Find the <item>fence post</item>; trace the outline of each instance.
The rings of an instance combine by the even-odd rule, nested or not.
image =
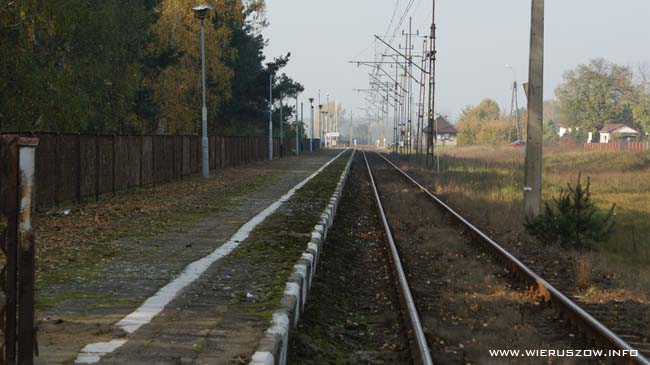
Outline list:
[[[1,288],[5,291],[6,303],[4,309],[4,340],[5,360],[7,364],[14,364],[16,360],[17,288],[17,245],[18,233],[17,229],[18,223],[18,151],[17,146],[19,137],[13,136],[1,137],[4,147],[3,155],[4,159],[0,173],[5,176],[0,182],[7,182],[2,197],[3,213],[6,217],[7,228],[2,233],[2,248],[6,257],[4,268],[4,282]]]
[[[116,170],[117,161],[116,154],[116,137],[113,133],[112,138],[112,192],[114,196],[116,193],[116,175],[117,177]]]
[[[177,179],[176,172],[176,140],[175,136],[171,136],[172,144],[172,167],[171,172],[172,180],[173,180]]]
[[[181,149],[180,147],[181,153],[180,172],[180,179],[183,180],[184,174],[184,136],[182,136],[180,137],[181,141]]]
[[[81,160],[81,134],[77,133],[76,139],[77,161],[76,159],[77,176],[76,185],[75,196],[77,203],[81,203],[81,183],[82,179]]]
[[[60,142],[59,144],[60,136],[58,132],[54,136],[54,169],[55,173],[54,182],[54,196],[55,206],[59,208],[60,202],[59,195],[60,187],[61,169],[62,167],[60,161],[60,153],[59,148]]]
[[[144,154],[144,136],[142,133],[140,136],[140,155],[139,182],[138,186],[142,187],[144,186],[143,175]]]
[[[152,186],[156,186],[156,177],[155,179],[156,172],[156,168],[155,164],[156,160],[155,155],[155,139],[156,135],[155,134],[151,136],[151,156],[152,162],[151,167],[152,165],[151,180]]]
[[[96,135],[95,138],[95,199],[97,203],[99,201],[100,189],[100,156],[99,139],[99,135]]]
[[[39,140],[23,138],[19,142],[19,163],[20,215],[18,225],[19,234],[18,255],[18,306],[19,310],[18,317],[18,364],[33,365],[33,355],[35,348],[34,305],[35,270],[35,248],[31,215],[33,210],[32,203],[36,156],[35,151]]]

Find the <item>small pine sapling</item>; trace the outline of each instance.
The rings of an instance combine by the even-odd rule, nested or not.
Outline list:
[[[581,184],[581,175],[579,174],[577,184],[573,186],[567,183],[567,189],[562,189],[558,197],[553,198],[552,204],[546,202],[543,213],[536,218],[525,223],[525,227],[528,233],[536,237],[541,241],[548,244],[558,244],[565,248],[570,248],[582,251],[594,248],[595,243],[607,240],[614,230],[614,218],[615,204],[605,213],[594,204],[590,190],[590,180],[588,176],[586,187]]]

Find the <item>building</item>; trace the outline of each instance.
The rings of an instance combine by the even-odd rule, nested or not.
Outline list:
[[[559,137],[561,138],[570,133],[572,133],[573,129],[572,127],[569,127],[561,123],[556,123],[557,131]]]
[[[607,124],[599,131],[600,135],[600,143],[627,142],[635,142],[641,140],[642,133],[634,129],[623,124]]]
[[[571,135],[574,131],[574,129],[577,133],[580,129],[579,127],[571,127],[566,125],[562,123],[556,123],[558,137],[563,138],[564,136]]]
[[[447,145],[451,145],[455,146],[457,143],[457,130],[454,125],[449,122],[446,117],[438,116],[435,121],[434,130],[434,134],[436,135],[438,144]]]

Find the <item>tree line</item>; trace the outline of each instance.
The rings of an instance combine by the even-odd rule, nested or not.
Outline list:
[[[69,0],[50,1],[23,0],[3,3],[0,9],[0,131],[41,131],[101,134],[190,134],[199,132],[201,114],[200,23],[194,16],[189,3],[182,0],[105,0],[101,1]],[[283,119],[289,121],[295,109],[279,102],[279,94],[292,98],[303,90],[302,85],[280,71],[289,63],[290,54],[275,58],[274,70],[268,67],[263,51],[268,42],[260,33],[267,25],[264,0],[239,0],[227,1],[205,0],[214,10],[206,21],[207,96],[210,133],[250,135],[267,133],[268,127],[269,80],[273,72],[274,105],[276,109],[283,108]],[[274,113],[275,125],[279,129],[279,113]]]
[[[624,124],[645,133],[650,131],[650,67],[640,64],[635,70],[628,66],[619,65],[604,59],[593,59],[589,63],[580,65],[564,74],[562,83],[555,90],[556,98],[544,102],[544,139],[548,142],[559,139],[557,132],[560,125],[570,130],[570,135],[585,142],[589,131],[596,136],[605,124]],[[460,145],[483,144],[502,145],[513,141],[514,117],[503,113],[496,102],[490,99],[485,99],[478,105],[465,107],[458,122],[458,141]],[[525,128],[527,117],[526,110],[522,108],[519,112],[521,123],[521,139],[525,139]]]

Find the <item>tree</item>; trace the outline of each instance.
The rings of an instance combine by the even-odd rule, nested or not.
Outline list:
[[[269,73],[264,65],[265,57],[263,53],[266,41],[260,32],[267,24],[264,14],[264,1],[250,3],[244,7],[242,17],[244,21],[240,28],[235,24],[230,25],[232,29],[231,46],[236,50],[237,56],[230,65],[235,72],[232,84],[232,95],[231,102],[218,112],[217,119],[221,121],[220,125],[215,125],[213,132],[218,133],[258,134],[266,129],[264,124],[268,111],[268,93]]]
[[[585,131],[596,131],[602,128],[606,123],[622,123],[628,125],[633,125],[633,104],[637,90],[634,85],[632,73],[628,67],[617,65],[602,59],[595,59],[584,65],[580,65],[575,69],[565,73],[563,82],[556,90],[556,94],[561,104],[561,113],[562,119],[569,127],[577,127]]]
[[[634,120],[645,132],[650,132],[650,65],[646,64],[640,64],[636,74],[638,82],[634,103],[632,109]]]
[[[499,106],[496,102],[490,99],[485,99],[477,106],[468,106],[464,109],[461,117],[458,123],[458,143],[461,145],[484,144],[492,144],[496,145],[508,143],[508,137],[509,123],[502,118]]]
[[[197,133],[201,115],[200,23],[194,16],[190,4],[182,0],[107,0],[90,2],[82,0],[39,1],[24,0],[0,3],[0,131],[38,131],[100,133]],[[206,0],[215,10],[206,21],[206,47],[209,129],[211,133],[246,134],[266,133],[265,122],[268,109],[268,85],[269,73],[264,64],[263,50],[267,43],[260,32],[266,25],[263,0],[240,0],[228,1]],[[276,101],[281,90],[290,98],[304,88],[285,74],[279,74],[274,85]],[[285,105],[283,110],[287,120],[294,113],[293,108]],[[284,67],[290,58],[281,56],[279,63]]]
[[[129,126],[137,117],[133,112],[133,101],[141,86],[143,53],[149,34],[148,28],[153,15],[153,1],[108,0],[97,2],[79,0],[47,1],[26,0],[7,2],[0,6],[0,98],[0,127],[4,130],[46,130],[50,131],[102,133],[132,130]]]
[[[495,100],[489,99],[484,99],[478,104],[480,105],[474,107],[470,106],[465,107],[463,111],[461,116],[461,120],[466,119],[472,118],[477,119],[483,121],[500,119],[501,113],[500,109],[498,105]]]
[[[198,133],[201,105],[201,53],[199,37],[200,31],[200,23],[195,17],[191,8],[185,0],[162,0],[157,8],[159,16],[152,29],[155,36],[149,47],[154,54],[174,54],[175,62],[162,69],[151,82],[153,86],[153,97],[160,110],[158,121],[159,132],[170,133]],[[243,5],[241,1],[222,1],[210,0],[205,2],[216,10],[205,20],[207,96],[209,115],[214,115],[230,101],[234,71],[229,65],[233,63],[236,57],[236,50],[231,46],[232,28],[242,26]],[[215,118],[209,118],[209,123],[214,123]]]
[[[561,107],[561,103],[556,99],[552,99],[544,101],[544,108],[543,119],[544,123],[552,123],[557,125],[561,120],[560,111]]]
[[[591,197],[589,177],[587,181],[587,186],[582,186],[580,174],[576,185],[567,184],[567,190],[562,189],[559,196],[553,199],[552,204],[545,203],[544,213],[531,221],[526,222],[525,227],[529,233],[547,244],[559,244],[564,247],[582,250],[593,248],[594,244],[598,242],[606,241],[612,233],[614,228],[614,216],[615,204],[606,213],[600,210],[594,203]]]

